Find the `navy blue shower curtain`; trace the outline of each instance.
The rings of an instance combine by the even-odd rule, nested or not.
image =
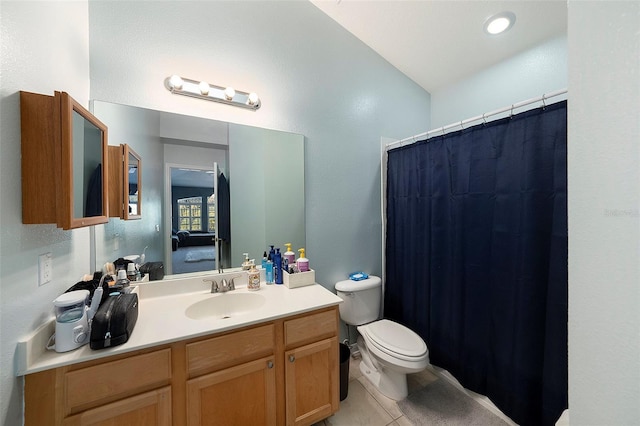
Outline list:
[[[388,151],[385,317],[400,322],[417,332],[428,344],[432,364],[447,369],[467,388],[487,396],[508,416],[520,425],[553,425],[567,405],[567,312],[568,307],[567,246],[566,101]]]

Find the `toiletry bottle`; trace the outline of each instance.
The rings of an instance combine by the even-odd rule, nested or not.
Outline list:
[[[296,264],[299,271],[300,272],[305,272],[309,271],[309,261],[305,256],[305,249],[301,247],[298,251],[300,252],[300,257],[297,259]]]
[[[264,251],[262,260],[261,265],[262,269],[266,270],[266,265],[268,260],[267,257],[267,253],[268,252]]]
[[[267,285],[272,284],[274,283],[274,279],[273,274],[274,276],[273,267],[273,262],[269,259],[266,263],[265,273],[266,277],[266,283]]]
[[[245,258],[242,264],[242,270],[249,270],[250,268],[250,262],[248,257],[248,253],[243,253],[243,254]]]
[[[260,274],[259,270],[255,266],[254,262],[252,259],[248,275],[248,283],[247,288],[251,291],[255,291],[260,289]]]
[[[123,269],[118,270],[117,279],[114,285],[110,287],[110,296],[119,294],[123,293],[127,293],[131,291],[130,287],[130,283],[127,277],[127,272]]]
[[[275,283],[278,284],[283,284],[282,263],[282,255],[279,248],[276,248],[276,251],[274,255],[274,275]]]
[[[284,254],[283,257],[283,269],[288,272],[289,272],[289,266],[293,265],[295,262],[295,254],[291,249],[291,243],[285,243],[287,250]]]
[[[136,267],[135,263],[132,262],[127,264],[127,278],[130,282],[132,281],[136,281]]]

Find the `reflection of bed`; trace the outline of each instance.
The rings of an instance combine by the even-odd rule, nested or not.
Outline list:
[[[213,238],[214,240],[215,234],[213,233],[199,233],[191,232],[182,245],[183,246],[194,246],[213,245],[214,243]]]
[[[178,247],[201,246],[213,245],[214,241],[215,233],[207,233],[182,231],[173,232],[172,239],[172,248],[174,252]]]

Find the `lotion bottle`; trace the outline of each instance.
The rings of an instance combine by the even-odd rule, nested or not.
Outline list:
[[[298,251],[300,252],[300,257],[297,259],[296,264],[299,271],[300,272],[305,272],[309,271],[309,261],[305,256],[305,249],[301,247]]]
[[[295,262],[295,254],[291,249],[291,243],[285,243],[286,249],[288,250],[284,253],[283,260],[283,269],[288,272],[289,272],[289,266],[292,266]]]

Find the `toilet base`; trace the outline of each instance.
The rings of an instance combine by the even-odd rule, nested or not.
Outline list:
[[[359,366],[362,373],[382,394],[394,400],[398,401],[406,398],[408,394],[407,377],[405,373],[398,372],[382,366],[372,358],[365,346],[359,344],[362,358]]]

